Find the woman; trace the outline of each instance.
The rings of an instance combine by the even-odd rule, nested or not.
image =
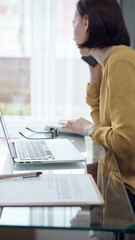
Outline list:
[[[86,101],[91,107],[91,114],[94,124],[82,118],[80,119],[68,121],[65,127],[71,129],[77,133],[84,135],[90,135],[93,141],[105,148],[105,159],[99,163],[99,169],[108,175],[112,173],[115,178],[118,179],[118,175],[112,160],[114,151],[121,174],[134,209],[135,211],[135,51],[130,47],[130,38],[124,22],[120,7],[116,0],[79,0],[77,3],[77,9],[73,20],[74,34],[74,39],[77,45],[80,49],[81,54],[86,56],[91,55],[97,60],[98,64],[94,67],[89,66],[90,72],[90,81],[87,86],[87,96]]]

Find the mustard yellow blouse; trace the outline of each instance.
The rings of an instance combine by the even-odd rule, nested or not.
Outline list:
[[[96,126],[92,133],[92,139],[98,144],[104,147],[106,152],[106,156],[102,164],[104,164],[106,169],[108,169],[108,175],[111,170],[113,172],[115,177],[117,177],[117,172],[114,166],[112,159],[112,151],[114,151],[116,156],[122,177],[127,188],[129,188],[132,193],[135,194],[135,52],[132,48],[122,45],[115,48],[104,62],[104,75],[101,84],[87,85],[87,95],[86,102],[90,105],[92,110],[91,115]]]

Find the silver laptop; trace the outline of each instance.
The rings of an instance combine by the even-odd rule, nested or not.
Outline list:
[[[80,162],[85,161],[85,159],[82,155],[68,139],[56,139],[36,140],[23,140],[19,139],[12,142],[9,136],[7,128],[1,109],[0,110],[0,122],[1,128],[3,133],[0,133],[4,139],[5,139],[10,152],[10,154],[14,162],[19,163],[39,163],[61,163],[76,162]]]

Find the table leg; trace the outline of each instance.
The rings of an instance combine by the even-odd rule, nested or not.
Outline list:
[[[123,233],[115,232],[114,235],[114,240],[124,240],[125,236],[125,234]]]

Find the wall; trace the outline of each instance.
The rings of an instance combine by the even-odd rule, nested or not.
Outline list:
[[[134,15],[135,8],[135,0],[117,0],[120,4],[123,14],[128,30],[131,38],[131,45],[135,50],[135,13]]]

